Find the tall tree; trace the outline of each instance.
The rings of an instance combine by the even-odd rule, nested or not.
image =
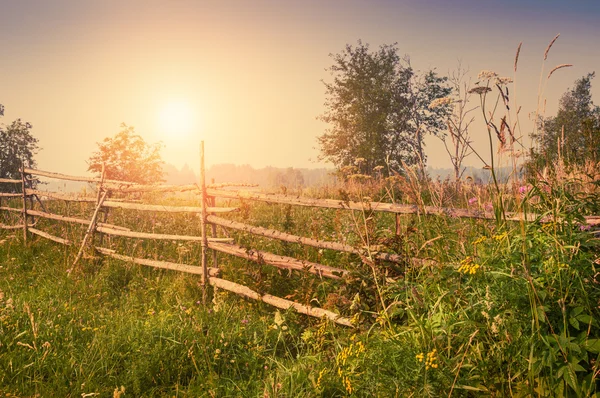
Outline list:
[[[349,45],[339,54],[331,55],[335,63],[328,69],[333,77],[333,82],[324,82],[326,89],[326,112],[319,118],[330,125],[328,130],[318,138],[322,158],[331,161],[339,168],[354,164],[357,159],[364,159],[364,169],[371,173],[378,165],[397,170],[402,169],[402,161],[409,165],[424,164],[423,137],[430,133],[437,134],[444,125],[444,117],[449,111],[449,106],[445,105],[432,109],[428,107],[433,100],[447,96],[451,90],[445,84],[446,78],[439,77],[433,70],[419,76],[415,74],[408,59],[399,57],[396,45],[383,45],[376,51],[371,51],[368,45],[359,41],[356,47]]]
[[[23,163],[25,167],[36,168],[36,163],[34,157],[39,150],[38,139],[32,135],[31,131],[32,125],[19,119],[17,119],[8,126],[0,126],[0,178],[17,179],[21,179],[21,175],[20,170]],[[22,186],[13,184],[0,184],[1,191],[12,190],[20,190]],[[4,110],[0,105],[0,111]],[[33,181],[34,184],[38,181]]]
[[[533,137],[537,148],[533,155],[534,161],[552,164],[559,160],[563,161],[568,165],[581,165],[590,160],[594,162],[600,161],[600,107],[593,104],[591,92],[591,81],[596,73],[590,73],[576,81],[574,87],[561,96],[556,116],[545,119],[541,125],[539,130]]]
[[[160,150],[162,146],[160,143],[151,144],[147,144],[143,138],[135,133],[134,127],[125,125],[124,122],[121,126],[121,131],[112,138],[105,138],[104,141],[98,144],[99,149],[90,156],[88,170],[92,172],[101,173],[103,165],[105,165],[105,178],[145,184],[149,184],[164,181],[162,168],[163,162],[160,155]]]

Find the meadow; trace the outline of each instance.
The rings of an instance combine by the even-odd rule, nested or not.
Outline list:
[[[341,268],[350,272],[343,280],[329,280],[307,273],[278,269],[222,254],[217,255],[223,277],[260,291],[333,311],[351,319],[355,327],[346,327],[246,299],[218,289],[210,289],[209,303],[203,304],[199,276],[149,268],[100,256],[90,251],[76,269],[68,273],[78,249],[34,237],[24,246],[21,232],[1,232],[0,249],[0,390],[5,397],[177,396],[182,397],[211,396],[309,397],[316,396],[542,396],[596,396],[598,391],[599,355],[600,253],[597,232],[585,223],[584,216],[599,214],[598,175],[556,173],[546,178],[504,185],[500,197],[495,186],[428,181],[408,177],[364,178],[353,175],[340,185],[304,190],[302,196],[369,202],[376,201],[490,210],[497,218],[486,220],[454,217],[373,213],[367,206],[361,211],[322,209],[226,199],[221,204],[241,208],[226,218],[312,238],[339,241],[361,249],[362,255],[337,252],[230,231],[237,244]],[[129,255],[199,265],[200,244],[148,241],[106,236],[104,244]],[[198,234],[198,216],[153,214],[111,209],[109,221],[144,231]],[[39,228],[80,242],[86,228],[39,218]],[[88,204],[69,204],[46,202],[54,211],[89,217],[94,208]],[[194,199],[153,194],[140,197],[143,202],[185,204]],[[377,252],[396,253],[408,259],[403,265],[373,260]],[[531,222],[505,220],[504,213],[512,209],[539,216]]]

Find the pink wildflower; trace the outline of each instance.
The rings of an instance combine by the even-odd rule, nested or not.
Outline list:
[[[470,198],[468,201],[469,205],[472,205],[478,201],[478,198],[476,197],[472,197],[474,198]]]

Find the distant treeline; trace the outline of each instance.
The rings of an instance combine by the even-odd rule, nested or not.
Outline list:
[[[215,182],[240,182],[256,184],[262,187],[275,187],[284,186],[292,188],[300,188],[310,186],[319,186],[335,182],[336,178],[333,174],[334,169],[318,168],[314,169],[300,168],[284,168],[268,167],[256,169],[249,165],[219,164],[210,167],[206,172],[207,181],[214,179]],[[187,184],[197,182],[198,178],[191,168],[186,163],[180,171],[172,165],[168,164],[163,167],[167,184]]]
[[[313,169],[292,167],[286,168],[268,167],[256,169],[249,165],[219,164],[209,168],[206,173],[209,183],[213,178],[215,182],[240,182],[256,184],[262,187],[270,188],[284,186],[291,188],[296,188],[320,186],[335,183],[337,179],[334,169],[320,168]],[[188,184],[197,182],[198,178],[192,169],[186,164],[180,171],[174,165],[166,164],[164,168],[166,183],[175,185]],[[485,184],[490,182],[491,174],[488,170],[476,167],[467,167],[463,175],[463,180],[469,179],[474,183]],[[454,172],[453,168],[428,168],[428,173],[431,179],[436,180],[453,179]],[[497,168],[497,177],[502,181],[506,181],[512,172],[512,167]]]

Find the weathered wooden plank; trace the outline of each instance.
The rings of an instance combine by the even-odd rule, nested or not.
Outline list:
[[[298,206],[353,210],[357,210],[361,211],[366,210],[404,214],[416,214],[443,215],[453,217],[465,217],[487,219],[494,219],[494,213],[475,210],[463,209],[445,208],[430,206],[426,206],[420,207],[416,205],[402,204],[397,204],[378,202],[358,202],[328,199],[318,199],[295,196],[272,194],[268,194],[245,191],[231,191],[212,189],[206,189],[209,195],[223,198],[238,199],[245,199],[273,203],[297,205]]]
[[[10,183],[19,184],[23,181],[20,180],[17,180],[4,178],[0,178],[0,183]]]
[[[209,241],[208,246],[209,248],[228,254],[243,258],[262,264],[262,263],[272,265],[278,268],[309,272],[320,276],[335,279],[339,279],[348,273],[348,271],[320,264],[285,256],[278,255],[258,250],[248,250],[240,246]]]
[[[23,227],[23,225],[22,224],[14,225],[10,225],[0,224],[0,229],[9,230],[18,229],[22,229]]]
[[[94,183],[98,183],[102,182],[119,186],[130,186],[137,185],[136,183],[116,180],[103,180],[102,178],[94,177],[89,177],[68,175],[60,173],[51,172],[29,168],[25,168],[24,171],[25,173],[40,176],[57,179],[71,181],[85,182]]]
[[[336,242],[326,241],[303,237],[298,236],[275,230],[250,225],[226,219],[212,215],[207,216],[208,222],[224,227],[238,230],[254,234],[293,243],[298,243],[318,248],[327,249],[357,254],[364,254],[359,250],[349,245]],[[396,254],[384,253],[377,253],[373,256],[377,259],[399,263],[407,261],[405,257]]]
[[[36,195],[39,197],[49,197],[47,198],[62,200],[78,202],[96,202],[96,198],[92,197],[79,196],[75,195],[63,194],[58,193],[49,191],[44,191],[33,189],[26,189],[26,193]]]
[[[0,206],[0,210],[2,210],[11,212],[15,212],[22,213],[22,208],[16,208],[4,206]]]
[[[125,202],[116,202],[111,200],[105,202],[103,206],[106,207],[119,208],[144,211],[151,211],[175,213],[187,212],[188,213],[202,213],[202,207],[186,206],[178,206],[156,205],[150,205]],[[236,211],[239,209],[233,208],[209,207],[211,208],[207,208],[207,212],[212,213],[224,213]]]
[[[318,318],[325,317],[336,323],[344,326],[353,327],[351,320],[333,312],[320,308],[308,306],[292,301],[268,294],[261,294],[243,285],[215,277],[210,277],[209,282],[212,286],[235,293],[244,297],[264,302],[277,308],[286,310],[293,307],[299,313]]]
[[[30,232],[45,238],[64,245],[71,245],[71,243],[69,240],[58,237],[55,236],[35,228],[28,228],[28,232]]]
[[[159,240],[170,240],[193,241],[202,241],[202,237],[198,236],[175,235],[169,234],[163,234],[149,233],[130,231],[117,230],[112,228],[106,227],[102,227],[98,226],[96,231],[109,235],[120,236],[124,237],[137,238]],[[231,242],[234,240],[230,238],[209,238],[209,241],[218,242]]]
[[[69,217],[56,214],[50,213],[34,210],[28,210],[28,214],[39,217],[61,221],[81,224],[85,225],[89,225],[89,220],[82,219],[73,217]],[[130,229],[112,224],[99,222],[98,225],[99,226],[116,229],[117,230],[130,231]]]
[[[124,261],[152,267],[200,275],[202,274],[202,267],[176,263],[163,261],[144,259],[118,254],[113,250],[100,247],[95,247],[96,250],[101,253],[110,257]],[[210,276],[219,276],[220,270],[216,268],[209,268],[208,271]]]

